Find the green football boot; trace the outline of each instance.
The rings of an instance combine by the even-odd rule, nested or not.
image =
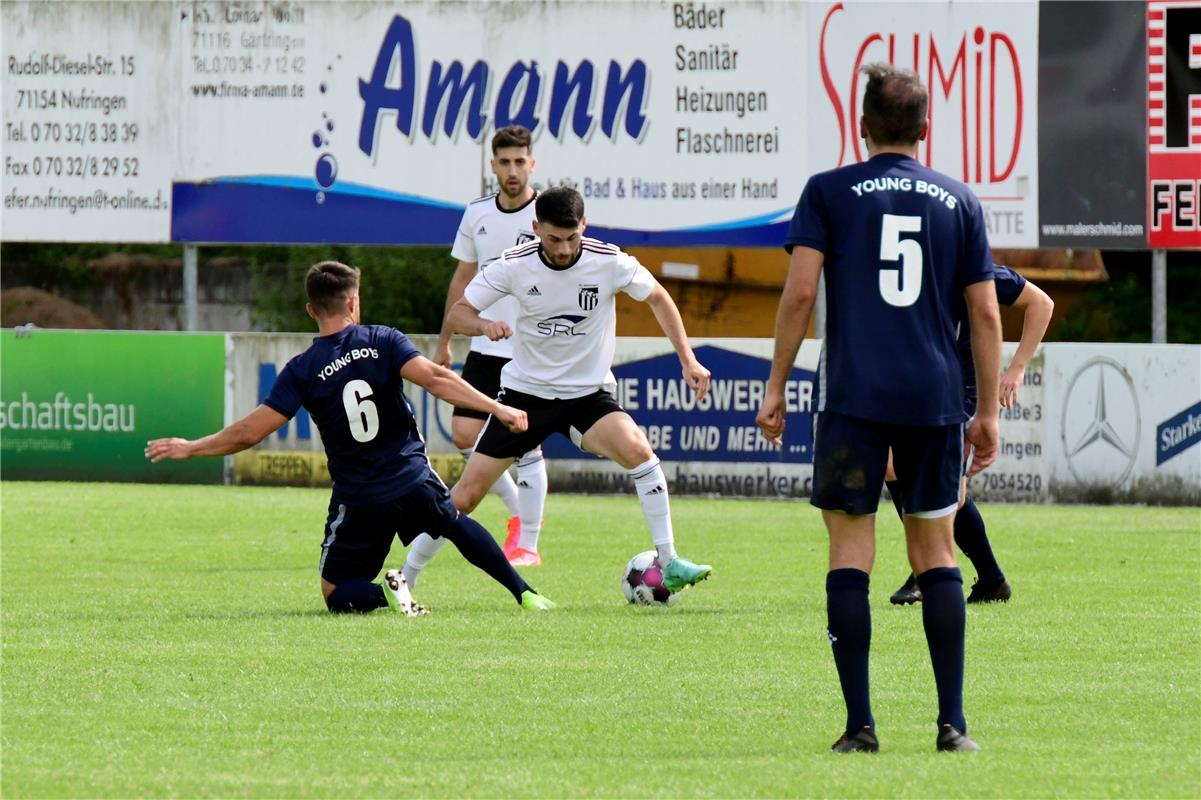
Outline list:
[[[685,588],[709,577],[712,571],[712,566],[704,564],[695,564],[681,557],[677,556],[663,568],[663,586],[672,593],[679,592]]]
[[[403,573],[401,569],[390,569],[385,573],[384,588],[385,597],[391,610],[409,617],[423,616],[429,614],[428,609],[413,600]]]
[[[523,610],[532,611],[548,611],[556,608],[557,604],[545,597],[531,590],[526,590],[521,597],[521,606]]]

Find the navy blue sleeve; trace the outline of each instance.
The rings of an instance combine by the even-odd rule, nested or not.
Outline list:
[[[972,195],[964,210],[966,215],[965,228],[964,258],[961,264],[959,279],[961,288],[976,283],[994,279],[993,260],[987,237],[987,231],[980,204]]]
[[[1022,292],[1027,282],[1025,278],[1007,266],[1001,265],[994,265],[994,278],[996,291],[999,304],[1006,306],[1013,306]]]
[[[420,351],[413,345],[406,335],[394,328],[387,328],[384,342],[392,370],[398,372],[412,359],[421,355]]]
[[[794,246],[799,245],[817,250],[823,253],[827,252],[828,233],[826,221],[825,206],[819,182],[811,177],[807,182],[796,208],[785,239],[784,249],[791,254]]]
[[[290,361],[280,373],[276,379],[268,396],[262,403],[290,419],[297,413],[303,404],[304,399],[299,380],[297,378],[294,362]]]

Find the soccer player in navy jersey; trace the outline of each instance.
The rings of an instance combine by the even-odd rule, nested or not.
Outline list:
[[[995,460],[998,444],[998,392],[1001,336],[991,257],[980,203],[966,186],[917,162],[917,145],[928,133],[928,93],[915,73],[881,63],[863,67],[867,79],[860,125],[870,160],[812,176],[805,186],[785,241],[791,263],[777,314],[772,370],[757,421],[767,438],[779,444],[785,425],[785,384],[809,323],[820,277],[824,270],[827,314],[815,418],[813,504],[819,507],[829,534],[829,571],[826,579],[828,634],[847,710],[845,730],[832,747],[837,752],[876,752],[879,747],[870,703],[868,673],[871,626],[868,588],[875,552],[874,522],[890,448],[904,499],[904,521],[909,559],[924,595],[923,619],[938,695],[937,750],[978,750],[967,731],[962,701],[965,609],[961,574],[955,563],[952,527],[964,461],[963,381],[956,346],[954,303],[962,295],[971,327],[980,409],[965,435],[975,450],[970,470],[973,475]]]
[[[1024,315],[1019,345],[1000,380],[1000,403],[1003,408],[1010,409],[1016,404],[1027,366],[1034,355],[1050,322],[1054,303],[1044,291],[1013,270],[1003,265],[994,265],[994,279],[998,302],[1002,305],[1020,309]],[[1012,588],[996,560],[979,510],[967,492],[965,476],[961,490],[962,504],[955,516],[953,527],[955,543],[976,568],[977,579],[966,599],[967,603],[1007,602],[1012,594]],[[957,344],[964,380],[964,412],[969,418],[975,414],[976,398],[975,375],[971,352],[970,327],[961,323]],[[891,595],[890,602],[897,605],[907,605],[923,599],[912,572],[905,583]],[[890,462],[886,475],[886,483],[899,515],[903,518],[901,490]],[[961,305],[956,318],[963,321],[964,312]]]
[[[453,542],[466,559],[505,586],[524,609],[547,610],[554,604],[537,593],[516,573],[489,532],[453,506],[448,489],[429,465],[424,444],[402,389],[404,379],[421,386],[445,401],[490,412],[494,420],[517,432],[527,429],[527,414],[484,396],[451,371],[423,357],[402,332],[389,327],[360,325],[359,269],[328,260],[314,265],[306,275],[307,310],[320,330],[309,349],[287,363],[262,406],[221,431],[196,440],[166,438],[149,441],[144,454],[152,461],[232,454],[253,447],[288,421],[303,405],[320,430],[333,486],[319,562],[322,592],[330,612],[366,612],[390,606],[412,617],[426,612],[413,602],[401,569],[388,570],[383,585],[371,582],[384,565],[394,535],[406,545],[423,531]]]

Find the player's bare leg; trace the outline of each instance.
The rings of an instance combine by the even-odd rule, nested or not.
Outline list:
[[[695,564],[676,555],[668,494],[668,483],[658,460],[645,436],[627,413],[615,411],[604,416],[592,425],[583,435],[580,444],[583,449],[614,461],[628,471],[632,479],[663,570],[665,587],[674,592],[696,583],[708,577],[713,570],[709,565]]]
[[[956,564],[953,536],[954,508],[935,517],[905,514],[906,539],[910,562],[923,596],[923,621],[937,687],[939,710],[939,749],[969,750],[978,748],[966,735],[967,728],[963,708],[963,684],[965,628],[965,605],[962,576]],[[944,739],[955,746],[943,746]]]
[[[501,473],[490,489],[502,502],[508,511],[505,546],[506,553],[515,546],[521,528],[520,495],[517,485],[507,471]],[[454,415],[451,421],[452,442],[466,460],[470,458],[486,420],[468,416]]]
[[[452,498],[457,508],[464,513],[470,513],[477,507],[497,479],[509,469],[516,459],[510,458],[499,459],[477,452],[473,452],[467,463],[461,476],[451,491]]]
[[[868,664],[871,640],[871,619],[868,598],[870,577],[875,555],[875,515],[853,515],[824,509],[822,514],[829,536],[829,570],[826,580],[828,633],[847,711],[845,731],[832,748],[835,752],[876,752],[878,747],[870,701]]]

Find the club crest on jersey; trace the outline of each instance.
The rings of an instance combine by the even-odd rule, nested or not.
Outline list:
[[[580,308],[586,311],[595,309],[599,301],[599,295],[598,286],[581,286],[579,289],[578,300]]]
[[[536,238],[532,232],[519,232],[516,238],[515,246],[518,246],[528,242],[532,241]]]

